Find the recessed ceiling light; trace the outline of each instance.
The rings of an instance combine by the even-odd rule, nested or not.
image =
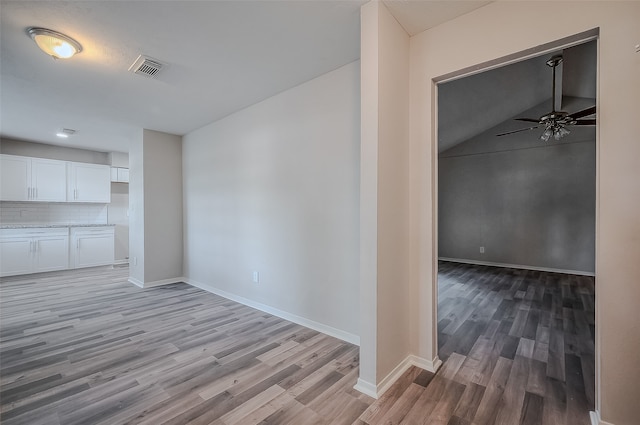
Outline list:
[[[70,58],[74,55],[82,51],[82,46],[75,40],[61,33],[48,29],[36,27],[29,27],[27,32],[41,50],[55,59],[58,58]]]
[[[56,133],[56,136],[62,138],[67,138],[72,135],[76,133],[76,130],[65,128],[62,129],[62,130]]]

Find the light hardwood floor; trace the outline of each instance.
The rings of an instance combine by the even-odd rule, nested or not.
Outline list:
[[[1,316],[0,419],[3,425],[182,424],[246,425],[251,424],[352,424],[373,400],[353,390],[358,371],[358,347],[184,284],[140,290],[127,282],[128,268],[98,268],[7,278],[3,278],[0,287]]]
[[[439,269],[439,354],[444,363],[436,375],[413,367],[379,400],[370,406],[359,419],[361,424],[375,424],[518,425],[590,425],[588,411],[594,409],[594,278],[571,275],[441,262]]]
[[[0,382],[1,422],[6,425],[181,424],[245,425],[252,424],[345,424],[364,425],[393,424],[438,424],[449,425],[494,424],[589,425],[588,410],[593,408],[593,371],[594,287],[592,278],[520,270],[441,263],[439,283],[439,343],[444,365],[436,375],[413,367],[377,402],[353,390],[358,371],[358,348],[354,346],[184,284],[142,290],[126,282],[128,268],[102,268],[3,278],[0,287]]]

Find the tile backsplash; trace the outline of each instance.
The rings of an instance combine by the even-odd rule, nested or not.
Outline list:
[[[0,224],[107,224],[108,220],[108,204],[57,203],[21,202],[14,202],[2,201],[0,204]]]

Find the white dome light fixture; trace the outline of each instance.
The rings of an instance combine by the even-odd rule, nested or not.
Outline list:
[[[30,27],[26,31],[42,51],[56,59],[67,59],[82,51],[82,46],[75,40],[61,33],[44,28],[34,27]]]

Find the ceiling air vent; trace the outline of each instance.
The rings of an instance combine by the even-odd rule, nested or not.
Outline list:
[[[165,65],[159,61],[155,59],[141,55],[136,59],[136,60],[131,66],[128,70],[136,74],[141,75],[148,78],[155,78]]]

